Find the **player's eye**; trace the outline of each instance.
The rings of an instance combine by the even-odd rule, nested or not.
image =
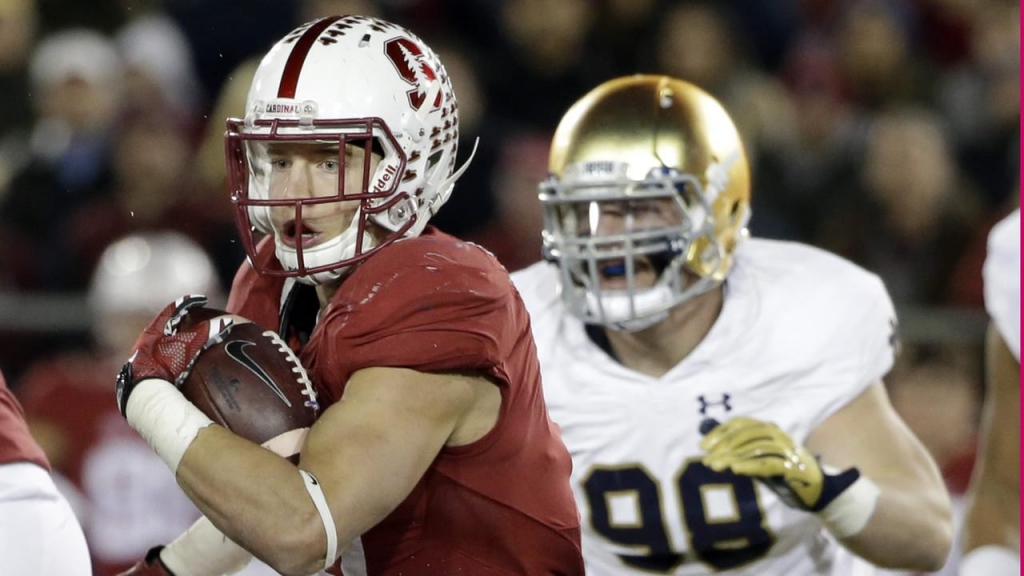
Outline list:
[[[332,173],[337,172],[339,169],[340,164],[338,160],[325,160],[320,163],[321,167],[325,170]]]
[[[634,200],[629,202],[628,210],[632,213],[637,215],[644,214],[661,214],[661,206],[659,202],[648,200]]]
[[[291,161],[285,158],[273,158],[270,162],[272,169],[276,171],[283,171],[289,169],[291,166]]]

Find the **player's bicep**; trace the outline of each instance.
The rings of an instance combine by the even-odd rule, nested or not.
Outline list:
[[[899,416],[890,402],[883,383],[879,380],[865,389],[861,394],[818,426],[810,435],[805,444],[812,453],[820,455],[823,463],[841,469],[855,466],[864,474],[876,481],[886,478],[898,478],[931,477],[937,474],[925,448]]]
[[[353,374],[340,401],[328,408],[312,428],[300,460],[300,467],[314,474],[320,482],[341,538],[358,536],[383,519],[407,497],[448,440],[463,414],[471,407],[474,397],[472,381],[468,378],[444,374],[429,374],[401,368],[368,368]]]

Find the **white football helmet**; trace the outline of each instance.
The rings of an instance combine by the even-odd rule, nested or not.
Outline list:
[[[99,344],[105,348],[127,354],[127,349],[150,320],[169,303],[185,294],[203,294],[209,297],[211,307],[218,307],[224,304],[224,298],[214,266],[206,251],[191,239],[177,232],[148,232],[124,236],[105,249],[92,275],[87,298],[93,318],[93,333]]]
[[[549,164],[549,179],[539,186],[545,221],[543,235],[545,258],[560,265],[561,295],[570,312],[586,322],[618,330],[641,330],[666,318],[671,308],[722,283],[731,268],[734,249],[746,236],[750,210],[750,172],[741,139],[729,115],[713,97],[692,84],[664,76],[637,75],[611,80],[597,87],[574,104],[561,120],[553,139]],[[610,206],[643,205],[654,202],[664,205],[672,217],[651,228],[629,214],[624,228],[617,233],[602,232],[597,224],[602,210]],[[658,273],[654,286],[642,287],[635,281],[642,258],[650,261]],[[623,278],[625,286],[619,289],[602,289],[601,271]]]
[[[293,276],[310,285],[338,280],[349,268],[395,240],[417,236],[450,195],[454,183],[467,166],[454,173],[459,132],[458,107],[449,77],[435,53],[410,31],[389,22],[364,16],[333,16],[302,25],[275,44],[261,62],[248,93],[245,119],[229,119],[226,137],[228,182],[243,242],[252,264],[256,264],[254,231],[274,235],[270,219],[271,206],[294,206],[297,234],[303,234],[303,206],[357,200],[360,206],[349,228],[339,235],[313,247],[292,246],[275,237],[276,255],[283,269],[257,269],[262,274]],[[357,193],[345,193],[344,177],[339,179],[337,196],[274,200],[269,198],[267,143],[284,141],[338,145],[340,173],[344,174],[345,144],[357,144],[384,156],[372,175],[368,171],[370,154],[366,154],[361,187]],[[385,237],[376,240],[367,232],[370,222],[385,230]]]

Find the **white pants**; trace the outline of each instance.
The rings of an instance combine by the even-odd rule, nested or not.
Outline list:
[[[0,574],[23,576],[91,576],[91,563],[83,532],[67,501],[58,491],[47,471],[31,463],[0,464]]]

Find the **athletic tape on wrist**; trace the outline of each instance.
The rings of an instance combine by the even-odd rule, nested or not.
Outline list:
[[[880,490],[876,484],[864,476],[861,476],[833,500],[826,507],[816,514],[820,521],[836,538],[843,539],[855,535],[862,531],[872,516],[880,494]]]
[[[961,558],[958,572],[960,576],[983,576],[1016,575],[1020,574],[1020,567],[1021,563],[1019,553],[1012,549],[1003,546],[987,545],[972,550]]]
[[[131,393],[126,406],[126,418],[129,423],[150,445],[167,464],[174,474],[177,468],[185,452],[200,430],[214,423],[204,414],[183,396],[181,392],[171,383],[161,379],[151,378],[139,382]]]
[[[245,568],[252,559],[252,555],[220,532],[204,515],[185,532],[165,547],[160,553],[160,560],[177,576],[218,576],[235,573]]]
[[[312,500],[321,518],[323,526],[325,530],[327,542],[327,548],[324,566],[325,571],[333,565],[337,557],[337,534],[336,527],[325,497],[318,481],[311,473],[300,469],[299,472],[303,480],[304,485]]]

